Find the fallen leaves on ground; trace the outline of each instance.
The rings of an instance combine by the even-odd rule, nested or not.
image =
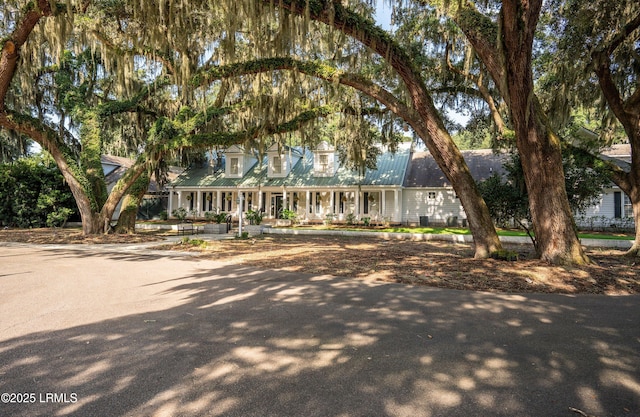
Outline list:
[[[152,233],[120,234],[109,234],[83,235],[80,229],[74,228],[58,228],[52,229],[39,228],[35,229],[10,229],[0,230],[0,241],[40,244],[115,244],[140,243],[160,241],[164,238],[156,234]]]
[[[533,258],[532,248],[528,245],[514,245],[507,248],[518,252],[520,260],[513,262],[490,259],[481,260],[473,259],[473,249],[471,245],[430,241],[386,240],[377,238],[334,236],[296,236],[266,235],[262,237],[245,240],[226,240],[209,242],[206,248],[194,248],[208,258],[251,265],[262,268],[274,268],[295,272],[352,277],[367,280],[394,282],[454,289],[515,293],[564,293],[571,294],[584,293],[618,295],[640,293],[640,260],[624,257],[622,251],[612,250],[587,250],[594,264],[580,267],[553,266]],[[185,250],[186,244],[176,244],[162,248]]]
[[[343,276],[366,280],[404,283],[414,285],[425,285],[451,289],[514,293],[526,293],[607,294],[611,295],[640,294],[640,259],[624,257],[621,250],[591,249],[587,252],[594,264],[578,267],[553,266],[533,258],[531,245],[514,245],[507,248],[518,253],[520,260],[513,262],[489,259],[481,260],[473,259],[472,245],[433,241],[385,240],[373,237],[264,235],[257,238],[214,241],[209,242],[205,247],[180,243],[158,245],[160,249],[201,251],[203,257],[222,261],[240,263],[262,268],[273,268],[309,274]],[[83,236],[78,229],[42,229],[20,230],[0,230],[0,241],[8,241],[45,244],[57,243],[120,244],[161,241],[162,235],[150,233],[130,235],[107,235]]]

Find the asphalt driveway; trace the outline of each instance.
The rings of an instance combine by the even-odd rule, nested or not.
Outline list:
[[[455,291],[270,271],[208,261],[181,254],[115,251],[105,247],[38,247],[0,243],[0,416],[465,416],[580,416],[573,408],[595,416],[640,416],[640,296],[505,295]]]

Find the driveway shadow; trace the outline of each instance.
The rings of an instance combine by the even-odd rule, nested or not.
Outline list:
[[[124,315],[48,331],[26,332],[18,337],[5,338],[3,329],[20,324],[3,322],[0,328],[0,393],[36,393],[37,402],[26,404],[0,404],[1,416],[456,416],[573,416],[570,406],[598,416],[631,416],[640,414],[640,317],[638,297],[507,295],[450,291],[393,284],[375,284],[332,277],[277,272],[210,262],[166,259],[162,262],[179,262],[184,273],[144,280],[131,276],[132,290],[174,300],[173,305],[157,310]],[[152,269],[159,256],[56,251],[36,254],[44,261],[90,262],[97,268],[123,267]],[[66,394],[47,401],[46,393]],[[74,303],[72,290],[67,298],[61,302]],[[11,275],[0,277],[2,281],[20,278]]]

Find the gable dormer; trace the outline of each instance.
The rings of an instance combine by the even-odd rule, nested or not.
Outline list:
[[[334,146],[323,140],[313,152],[314,169],[313,170],[315,177],[331,177],[335,175],[338,167],[338,161]]]
[[[225,150],[225,176],[231,178],[241,178],[254,166],[257,161],[256,157],[250,153],[244,150],[241,146],[233,145]]]
[[[267,150],[268,162],[268,177],[273,178],[282,178],[287,176],[291,171],[291,170],[301,158],[300,152],[294,148],[278,146],[278,144],[274,144]]]

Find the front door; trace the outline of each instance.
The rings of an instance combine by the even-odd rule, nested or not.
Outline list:
[[[283,197],[282,193],[272,193],[271,196],[271,216],[277,218],[279,218],[281,213],[282,213],[283,207]]]

